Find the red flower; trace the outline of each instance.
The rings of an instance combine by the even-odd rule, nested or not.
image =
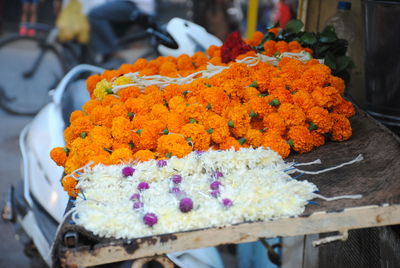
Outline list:
[[[239,32],[232,32],[227,38],[227,39],[221,48],[221,56],[223,63],[227,63],[236,59],[236,57],[249,51],[253,50],[250,46],[243,41],[241,37]]]

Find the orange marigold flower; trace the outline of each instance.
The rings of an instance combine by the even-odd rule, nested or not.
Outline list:
[[[98,106],[94,108],[89,115],[91,121],[97,125],[103,125],[101,126],[111,127],[112,120],[112,116],[110,107],[104,106]]]
[[[106,95],[102,100],[102,102],[101,100],[103,106],[108,106],[112,107],[110,106],[120,103],[122,103],[120,99],[120,98],[115,95]]]
[[[122,117],[117,117],[112,120],[111,134],[116,141],[123,143],[129,143],[131,140],[131,124],[129,119]]]
[[[126,105],[122,103],[118,103],[114,105],[113,105],[110,110],[112,118],[119,117],[128,117],[128,111],[125,106]]]
[[[144,162],[154,159],[155,159],[156,155],[152,152],[149,150],[138,150],[133,156],[133,158],[135,161]]]
[[[235,151],[239,150],[241,147],[240,143],[234,138],[229,136],[230,137],[227,137],[225,141],[219,145],[219,149],[224,150],[229,150],[233,148],[234,148]]]
[[[264,50],[263,54],[265,54],[267,56],[272,57],[276,52],[276,42],[272,40],[269,40],[265,42],[263,46]]]
[[[187,54],[183,54],[179,56],[178,55],[177,62],[177,66],[179,70],[190,70],[194,69],[194,66],[191,57],[190,58]]]
[[[262,32],[258,31],[256,31],[253,35],[251,39],[246,41],[247,44],[251,46],[258,46],[261,42],[262,38],[263,40],[264,34]]]
[[[276,50],[281,53],[286,52],[290,51],[289,50],[288,43],[284,41],[278,41],[276,44]]]
[[[178,75],[177,65],[175,63],[171,62],[164,62],[160,67],[160,72],[159,70],[160,75],[164,76],[173,77],[177,77]]]
[[[82,117],[86,115],[80,110],[76,110],[72,112],[70,116],[70,120],[68,121],[72,122],[76,119]]]
[[[273,131],[268,131],[264,134],[263,139],[262,146],[265,148],[269,148],[274,151],[278,153],[282,158],[286,158],[290,153],[290,147],[288,143],[277,133]]]
[[[183,91],[181,86],[180,86],[176,84],[170,84],[166,87],[165,87],[163,91],[165,100],[168,101],[172,98],[176,96],[181,96]]]
[[[157,141],[158,139],[161,135],[162,128],[156,127],[150,127],[152,126],[146,127],[145,125],[145,127],[141,132],[139,135],[140,137],[140,144],[141,148],[151,149],[150,150],[156,149],[157,145]]]
[[[88,114],[91,113],[92,110],[96,107],[100,105],[101,105],[101,101],[94,99],[92,99],[90,100],[84,104],[82,108],[84,112],[84,113]]]
[[[331,130],[333,123],[330,116],[328,111],[326,109],[319,107],[314,107],[308,111],[307,114],[307,119],[317,126],[316,131],[317,132],[323,134],[327,133]]]
[[[299,42],[297,41],[292,41],[288,43],[288,47],[290,51],[295,50],[301,50],[302,48]]]
[[[64,189],[68,194],[70,196],[75,199],[80,191],[79,190],[75,188],[78,182],[78,181],[73,178],[69,176],[66,176],[62,178],[61,182]]]
[[[314,147],[313,137],[307,127],[303,126],[294,126],[290,128],[287,134],[287,135],[289,139],[293,144],[293,149],[298,152],[301,153],[305,153],[311,151]]]
[[[282,136],[286,133],[286,125],[284,119],[277,113],[271,113],[269,114],[263,118],[264,127],[267,131],[267,132],[272,130]]]
[[[55,147],[57,148],[53,148],[50,152],[50,156],[53,161],[59,166],[64,166],[67,159],[67,155],[66,148],[62,147]]]
[[[355,114],[355,109],[353,105],[350,101],[348,101],[343,98],[342,97],[340,103],[334,106],[333,107],[332,112],[339,114],[341,114],[348,118],[354,116]]]
[[[239,106],[231,106],[226,109],[223,116],[231,122],[230,127],[231,132],[238,138],[242,137],[246,134],[247,130],[250,126],[250,122],[251,118],[250,119],[249,113],[244,106],[237,105]]]
[[[257,129],[249,129],[244,137],[246,141],[246,144],[248,144],[252,146],[254,148],[261,146],[263,142],[263,134]]]
[[[342,141],[347,140],[351,137],[352,133],[352,130],[350,122],[345,116],[339,114],[333,113],[331,113],[331,118],[333,122],[333,126],[331,131],[332,137],[331,135],[331,140],[336,141]]]
[[[120,72],[117,70],[106,70],[101,74],[102,78],[106,79],[108,81],[112,81],[112,80],[120,75]]]
[[[151,107],[144,99],[138,98],[130,98],[125,102],[125,106],[128,111],[138,115],[142,115],[146,114],[150,112]]]
[[[274,34],[276,36],[280,35],[279,34],[280,28],[276,27],[268,29],[268,32],[270,32]]]
[[[194,119],[197,121],[202,121],[206,115],[206,111],[205,105],[199,104],[200,103],[196,103],[186,106],[184,113],[185,117],[187,118]]]
[[[175,133],[179,133],[181,130],[182,126],[186,124],[187,122],[187,118],[181,114],[174,112],[170,112],[168,115],[167,122],[166,120],[168,130],[171,132]]]
[[[341,97],[338,92],[334,87],[329,86],[325,87],[316,87],[314,91],[310,94],[317,105],[326,108],[331,108],[336,105],[338,105],[341,101]]]
[[[325,143],[325,137],[322,135],[314,131],[311,131],[312,143],[315,146],[313,147],[318,147],[324,145]]]
[[[207,65],[208,59],[207,55],[202,52],[198,51],[197,53],[196,51],[192,57],[192,59],[196,67],[199,67]]]
[[[135,130],[143,129],[144,127],[144,123],[149,120],[151,120],[150,115],[148,114],[144,115],[135,115],[132,120],[132,129]]]
[[[76,119],[72,122],[71,123],[70,128],[71,126],[72,130],[76,136],[78,136],[82,133],[84,132],[87,134],[94,126],[93,122],[91,121],[89,116],[84,116]]]
[[[183,114],[186,108],[186,103],[187,103],[185,99],[181,96],[176,96],[172,98],[171,98],[168,103],[168,106],[171,112],[175,112],[178,113]]]
[[[133,155],[131,150],[127,148],[121,148],[113,151],[110,157],[110,162],[113,164],[130,163],[128,162],[132,161]]]
[[[229,104],[229,97],[221,87],[211,87],[206,90],[200,93],[205,102],[210,105],[210,108],[215,112],[219,114],[220,114],[225,107]]]
[[[315,105],[311,96],[307,91],[300,90],[300,91],[295,92],[292,96],[293,103],[299,107],[304,111],[302,112],[306,112],[315,106]]]
[[[344,80],[338,77],[333,76],[331,75],[328,80],[328,83],[333,87],[337,89],[340,95],[342,95],[344,94],[345,86]]]
[[[189,144],[193,144],[194,149],[203,151],[208,149],[210,145],[210,136],[206,131],[203,125],[195,123],[191,124],[191,123],[184,125],[181,130],[181,132],[184,136],[188,142]]]
[[[206,52],[211,58],[214,57],[220,57],[220,47],[219,47],[215,45],[210,45],[212,46],[209,46]]]
[[[120,96],[121,100],[121,101],[125,102],[127,99],[132,98],[137,98],[141,93],[141,92],[140,88],[134,86],[131,86],[120,89],[117,93],[117,95]]]
[[[102,79],[101,75],[95,74],[90,76],[89,76],[86,81],[86,85],[87,91],[88,91],[90,96],[92,96],[93,92],[96,87],[96,85],[99,81],[103,80]]]
[[[97,145],[102,148],[110,148],[113,142],[111,134],[111,129],[107,127],[101,126],[96,126],[89,132],[88,137],[92,143]]]
[[[278,109],[278,113],[281,118],[285,121],[285,123],[288,127],[302,125],[305,123],[306,117],[303,111],[296,105],[289,103],[282,103]]]
[[[180,158],[185,156],[191,152],[192,150],[191,146],[188,143],[183,136],[184,135],[176,134],[167,134],[169,135],[164,135],[159,138],[157,142],[157,152],[164,156],[168,154],[170,154],[176,156]]]
[[[222,117],[217,114],[210,112],[203,123],[205,128],[208,133],[211,133],[211,137],[212,141],[219,144],[219,143],[223,143],[228,136],[230,136],[230,133],[228,124],[228,120]]]

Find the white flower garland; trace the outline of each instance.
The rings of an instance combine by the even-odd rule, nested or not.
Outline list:
[[[168,233],[204,228],[222,226],[244,222],[296,216],[302,213],[309,200],[315,198],[314,192],[318,190],[315,185],[307,181],[299,181],[292,179],[289,173],[294,164],[286,163],[275,151],[260,148],[254,149],[242,149],[238,151],[209,151],[202,153],[194,152],[181,159],[174,157],[167,161],[167,165],[160,167],[155,160],[129,165],[135,169],[131,176],[124,177],[121,170],[128,165],[97,166],[92,169],[88,169],[81,175],[78,185],[84,195],[77,199],[74,217],[75,222],[83,226],[97,235],[104,237],[125,238],[134,238],[157,234]],[[150,227],[143,222],[143,215],[134,211],[130,197],[137,192],[137,185],[141,182],[147,182],[150,187],[141,193],[141,200],[144,205],[144,210],[154,213],[158,218],[158,222]],[[182,175],[182,181],[178,185],[193,201],[193,210],[183,214],[179,209],[179,200],[170,194],[171,182],[170,178],[177,174]],[[222,173],[220,189],[220,195],[217,199],[210,194],[210,184],[213,180],[211,174],[216,171]],[[221,205],[222,199],[230,199],[234,205],[226,206]]]

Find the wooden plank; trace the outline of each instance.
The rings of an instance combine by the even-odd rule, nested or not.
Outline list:
[[[273,221],[246,223],[220,228],[215,228],[142,238],[134,240],[116,242],[105,245],[96,246],[92,249],[85,247],[65,250],[62,255],[61,262],[63,266],[89,266],[139,258],[196,248],[215,246],[220,244],[233,243],[239,243],[255,241],[262,237],[293,236],[354,229],[389,225],[400,224],[400,205],[373,206],[353,208],[346,209],[338,213],[317,212],[307,217],[290,218]]]

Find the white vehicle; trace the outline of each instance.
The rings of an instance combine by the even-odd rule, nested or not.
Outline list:
[[[60,182],[63,175],[63,168],[56,165],[50,158],[49,154],[51,149],[55,147],[61,147],[65,145],[63,134],[64,129],[68,126],[70,113],[75,110],[80,109],[89,98],[86,88],[85,78],[94,73],[101,73],[104,69],[91,65],[81,64],[73,68],[64,76],[55,89],[50,92],[51,100],[21,132],[19,142],[23,160],[22,165],[23,178],[15,189],[10,190],[10,199],[3,212],[3,217],[16,220],[27,237],[26,244],[33,243],[47,265],[52,266],[51,253],[51,248],[55,238],[57,228],[62,220],[68,200],[68,196],[64,191]],[[204,50],[212,44],[219,46],[222,44],[220,40],[205,31],[202,27],[182,19],[174,18],[167,25],[166,30],[177,46],[169,47],[160,42],[158,48],[161,55],[168,55],[175,56],[183,53],[192,54],[198,50]],[[169,257],[178,265],[184,267],[223,267],[222,261],[215,247],[169,254]],[[159,36],[162,41],[163,36]]]

